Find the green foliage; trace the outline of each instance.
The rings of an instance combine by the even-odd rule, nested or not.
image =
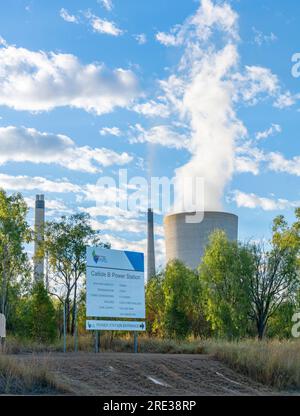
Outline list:
[[[109,248],[109,244],[102,244],[99,233],[92,228],[90,224],[90,217],[86,214],[75,214],[68,217],[63,216],[57,221],[48,222],[46,225],[44,246],[43,249],[47,256],[49,263],[49,275],[51,293],[57,297],[61,302],[66,304],[66,310],[67,332],[73,334],[75,322],[75,305],[79,297],[78,288],[80,283],[84,284],[84,279],[86,268],[86,247],[89,245],[96,245]]]
[[[163,331],[162,326],[164,310],[164,298],[163,285],[164,274],[160,273],[151,277],[147,283],[145,296],[146,298],[146,323],[147,333],[157,335],[163,336]]]
[[[267,332],[266,334],[268,338],[288,339],[292,337],[292,327],[294,324],[292,318],[296,310],[295,306],[296,305],[290,302],[282,303],[275,312],[270,318],[268,324]]]
[[[260,339],[264,337],[268,322],[273,316],[282,310],[281,305],[286,303],[295,304],[299,293],[299,268],[300,238],[300,209],[295,210],[296,220],[290,227],[283,216],[278,216],[273,223],[273,234],[267,251],[262,244],[254,244],[252,248],[255,270],[249,281],[251,306],[250,316],[256,323],[258,335]]]
[[[151,278],[148,283],[146,289],[146,305],[147,327],[148,333],[164,337],[184,339],[192,333],[195,336],[204,335],[207,331],[207,324],[204,319],[202,310],[201,297],[201,290],[199,276],[193,271],[188,268],[181,262],[177,260],[168,264],[165,271]]]
[[[164,301],[165,305],[163,323],[166,335],[171,338],[185,339],[191,331],[191,321],[189,317],[190,312],[194,309],[194,303],[193,301],[197,295],[198,279],[196,274],[185,266],[182,262],[176,260],[169,263],[166,268],[165,275],[162,285],[164,296]]]
[[[226,234],[222,231],[217,230],[211,235],[209,244],[206,250],[202,263],[199,268],[200,278],[202,285],[202,292],[205,314],[212,327],[213,333],[218,336],[230,338],[235,337],[241,337],[245,335],[248,327],[248,320],[247,313],[249,309],[249,299],[247,287],[246,283],[253,272],[253,265],[251,255],[247,248],[234,242],[228,241]]]
[[[26,220],[27,211],[27,207],[21,194],[15,194],[8,196],[4,191],[0,189],[0,311],[6,315],[8,328],[12,327],[16,308],[17,299],[27,290],[30,279],[30,275],[31,269],[29,263],[27,254],[24,249],[24,244],[30,242],[31,238],[31,232]]]
[[[55,309],[53,305],[52,301],[44,286],[43,282],[37,282],[34,286],[31,296],[28,303],[25,307],[27,308],[27,327],[31,338],[36,341],[41,343],[52,342],[54,341],[57,335],[56,318]]]

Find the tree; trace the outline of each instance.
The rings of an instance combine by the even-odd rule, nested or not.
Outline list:
[[[294,303],[299,289],[299,261],[300,239],[300,209],[296,209],[296,221],[290,228],[283,216],[276,217],[273,223],[273,233],[269,251],[261,244],[253,244],[252,249],[255,269],[249,282],[251,305],[250,317],[256,322],[258,337],[260,340],[264,337],[268,321],[278,310],[285,303]]]
[[[55,309],[53,305],[52,301],[45,287],[43,282],[38,282],[34,284],[34,285],[29,302],[27,306],[28,315],[27,322],[27,326],[30,337],[35,340],[42,343],[53,342],[57,335],[56,318]]]
[[[248,324],[248,314],[250,302],[247,290],[247,283],[253,272],[253,260],[248,247],[228,240],[225,233],[217,229],[211,236],[199,269],[200,278],[202,286],[203,306],[207,320],[211,323],[212,330],[216,335],[231,338],[244,336],[247,332]]]
[[[299,294],[299,273],[300,225],[300,209],[296,209],[296,222],[289,226],[283,216],[276,217],[273,223],[273,234],[267,250],[263,243],[245,244],[229,242],[223,232],[217,231],[212,235],[204,256],[200,271],[207,317],[218,335],[234,337],[252,334],[252,329],[247,322],[255,323],[258,339],[264,338],[268,322],[272,318],[278,317],[279,312],[284,313],[286,318],[290,312],[291,305],[296,305],[296,301]]]
[[[286,339],[292,337],[292,327],[294,324],[292,318],[294,314],[296,309],[296,305],[292,302],[286,302],[281,304],[273,315],[269,319],[267,328],[266,332],[266,336],[271,338],[275,337],[281,339]]]
[[[146,316],[147,322],[146,324],[147,332],[151,334],[163,335],[163,330],[162,325],[164,313],[164,305],[165,307],[163,285],[164,273],[160,273],[153,276],[148,280],[146,288]]]
[[[49,281],[50,293],[56,296],[62,303],[66,305],[66,312],[67,332],[74,334],[76,304],[78,296],[79,285],[84,283],[83,279],[86,271],[86,247],[90,244],[109,248],[109,244],[105,244],[101,243],[99,233],[91,228],[89,215],[85,214],[75,214],[68,217],[63,216],[60,220],[47,223],[45,229],[45,238],[43,247],[48,259],[50,272]]]
[[[175,260],[168,263],[165,272],[165,276],[162,282],[162,286],[164,297],[164,304],[163,327],[166,335],[172,338],[177,338],[184,339],[192,331],[192,325],[190,317],[190,314],[193,309],[194,302],[195,290],[197,287],[198,280],[195,272],[186,267],[183,263],[178,260]]]
[[[26,220],[26,216],[28,211],[27,206],[21,194],[14,194],[9,196],[2,190],[0,190],[0,279],[1,283],[0,290],[1,297],[0,308],[1,312],[5,314],[8,320],[8,327],[10,322],[13,303],[13,294],[20,294],[22,283],[26,283],[29,279],[31,270],[29,263],[27,254],[24,249],[24,244],[30,242],[32,235]]]

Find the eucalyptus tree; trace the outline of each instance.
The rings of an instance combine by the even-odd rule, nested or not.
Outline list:
[[[264,337],[269,320],[281,311],[286,312],[284,305],[295,305],[299,299],[300,278],[299,273],[300,260],[299,256],[300,250],[300,209],[296,209],[296,220],[290,227],[283,216],[276,217],[273,222],[272,237],[267,245],[259,242],[245,244],[228,241],[224,232],[218,231],[212,234],[201,265],[199,269],[204,303],[207,319],[211,322],[212,328],[217,335],[229,337],[240,337],[252,334],[254,328],[260,340]]]
[[[90,222],[90,218],[89,214],[79,213],[68,217],[63,216],[58,220],[47,222],[45,228],[45,236],[43,248],[48,259],[49,273],[49,289],[50,293],[59,299],[66,309],[67,333],[74,333],[76,303],[79,295],[79,290],[83,287],[86,268],[86,247],[89,245],[95,245],[110,248],[109,244],[105,244],[101,242],[100,233],[92,228]]]
[[[296,304],[299,293],[300,281],[299,271],[300,237],[300,208],[295,210],[296,220],[290,227],[283,216],[279,216],[274,219],[273,226],[273,234],[268,249],[261,244],[254,244],[251,249],[254,262],[254,271],[249,282],[249,292],[251,303],[250,317],[255,321],[257,329],[258,337],[261,340],[265,334],[268,321],[281,307],[285,303]]]
[[[10,196],[3,190],[0,189],[0,279],[1,283],[0,288],[0,293],[1,297],[0,308],[1,312],[5,314],[9,320],[13,295],[16,291],[17,287],[21,288],[23,282],[29,279],[31,273],[31,269],[29,263],[28,256],[24,248],[25,244],[30,242],[32,238],[32,233],[26,219],[28,208],[21,194],[17,193]]]
[[[247,246],[233,241],[229,241],[224,231],[216,230],[210,237],[210,241],[206,249],[199,271],[202,288],[203,305],[206,318],[210,322],[213,334],[221,337],[232,338],[237,338],[245,336],[249,328],[249,313],[251,301],[249,296],[248,283],[253,273],[254,269],[252,253]]]
[[[164,333],[171,338],[185,339],[192,331],[193,327],[193,316],[197,303],[199,284],[197,273],[185,266],[185,264],[178,260],[173,260],[167,264],[162,282],[163,300],[164,302],[163,317],[162,321]]]

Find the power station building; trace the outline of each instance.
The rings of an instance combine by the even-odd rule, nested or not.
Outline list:
[[[238,217],[232,213],[205,211],[202,222],[190,223],[186,221],[186,216],[192,216],[196,213],[180,213],[167,215],[164,219],[164,224],[166,251],[166,261],[177,259],[181,261],[192,269],[196,269],[200,263],[206,248],[209,242],[209,238],[213,231],[218,230],[224,230],[229,240],[233,241],[237,241],[238,237]]]

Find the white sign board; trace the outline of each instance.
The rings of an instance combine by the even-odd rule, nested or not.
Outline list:
[[[144,277],[144,257],[143,253],[105,249],[97,247],[87,247],[87,279],[86,283],[87,295],[87,317],[118,318],[145,318],[145,300]]]
[[[0,338],[5,338],[6,336],[6,319],[4,315],[2,314],[0,314]]]
[[[131,331],[145,331],[146,327],[145,322],[131,321],[117,321],[95,320],[87,320],[86,323],[86,329],[89,330],[110,330]]]

